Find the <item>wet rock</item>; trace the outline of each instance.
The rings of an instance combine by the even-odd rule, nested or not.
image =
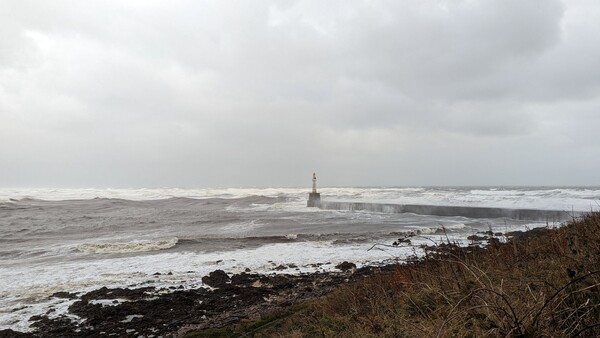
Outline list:
[[[119,288],[110,288],[102,287],[102,288],[89,292],[81,296],[81,300],[85,302],[90,300],[105,299],[117,299],[121,298],[130,300],[134,300],[146,298],[150,294],[157,290],[153,287],[147,287],[135,289]]]
[[[62,337],[85,336],[85,334],[76,335],[72,334],[77,330],[77,324],[72,321],[66,316],[63,315],[56,318],[51,319],[46,316],[33,316],[30,320],[34,322],[31,325],[31,327],[36,329],[41,332],[47,337]]]
[[[288,289],[294,287],[294,283],[291,278],[285,275],[278,275],[270,277],[269,276],[269,280],[268,284],[272,285],[272,289],[277,290]]]
[[[230,277],[222,270],[213,271],[203,279],[204,284],[220,287],[210,290],[205,288],[191,289],[176,289],[147,287],[138,289],[108,288],[104,287],[84,294],[68,308],[69,314],[79,317],[82,321],[74,321],[65,316],[50,318],[44,315],[31,317],[33,332],[22,335],[13,331],[0,331],[0,337],[86,337],[109,336],[120,337],[129,336],[162,337],[183,336],[188,328],[196,329],[218,327],[227,323],[234,323],[244,319],[255,319],[270,311],[325,295],[339,284],[359,279],[373,273],[386,271],[387,267],[356,268],[354,263],[345,262],[337,266],[341,271],[353,270],[351,274],[347,272],[319,272],[294,275],[278,274],[267,275],[244,273],[236,274]],[[115,300],[126,299],[109,305],[96,300]],[[396,265],[391,265],[389,271],[393,271]]]
[[[29,306],[20,306],[22,307],[17,307],[10,310],[11,314],[13,312],[16,312],[27,308]]]
[[[356,265],[355,264],[350,262],[345,261],[335,266],[338,269],[342,271],[347,271],[352,269],[356,269]]]
[[[77,294],[73,293],[65,292],[55,292],[55,293],[51,295],[51,297],[69,299],[76,299],[78,298]]]
[[[517,239],[525,239],[534,237],[548,233],[551,230],[545,227],[541,227],[537,228],[534,228],[527,231],[517,231],[507,232],[505,236],[510,237]]]
[[[411,245],[411,240],[407,238],[399,238],[391,244],[394,246],[398,246],[403,244],[410,245]]]
[[[256,274],[252,274],[242,273],[241,274],[237,274],[232,276],[231,279],[231,284],[237,286],[249,287],[253,286],[253,284],[261,278],[261,275]]]
[[[486,236],[471,235],[467,237],[468,240],[475,241],[484,241],[488,239],[488,237]]]
[[[494,237],[490,237],[488,240],[488,244],[499,244],[500,242],[500,240],[499,239]]]
[[[5,330],[0,330],[0,338],[16,338],[27,337],[31,337],[34,335],[30,334],[24,333],[11,330],[12,329],[3,329]]]
[[[212,272],[207,276],[202,277],[202,281],[203,283],[212,287],[222,287],[224,286],[230,281],[230,277],[222,270],[216,270]]]

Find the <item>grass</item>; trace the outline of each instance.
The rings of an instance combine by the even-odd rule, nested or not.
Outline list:
[[[587,216],[570,222],[560,227],[534,231],[515,237],[504,243],[492,239],[485,249],[474,247],[461,248],[450,243],[429,248],[423,258],[398,266],[393,273],[375,275],[358,282],[342,286],[326,297],[305,303],[248,326],[236,325],[220,329],[233,331],[232,336],[265,337],[512,337],[600,337],[600,213],[592,213]]]
[[[277,311],[264,316],[258,320],[243,320],[237,323],[218,328],[212,328],[188,333],[185,337],[190,338],[201,338],[240,337],[252,337],[256,331],[272,326],[277,326],[281,325],[282,321],[296,313],[306,309],[309,303],[298,304],[293,305],[283,310]]]

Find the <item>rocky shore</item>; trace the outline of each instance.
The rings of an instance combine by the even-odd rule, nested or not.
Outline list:
[[[134,289],[122,288],[102,288],[82,294],[58,292],[50,296],[75,300],[68,308],[68,314],[53,317],[51,311],[43,315],[30,317],[31,327],[35,330],[26,333],[9,330],[0,331],[0,337],[46,337],[50,336],[73,337],[107,336],[130,337],[161,337],[183,336],[187,331],[221,327],[245,319],[257,319],[295,304],[327,294],[337,286],[381,272],[394,270],[395,264],[381,267],[366,267],[357,269],[353,263],[345,262],[338,265],[336,271],[293,274],[278,273],[262,274],[247,272],[230,275],[221,270],[216,270],[202,278],[203,288],[185,290],[181,287],[172,287],[168,289],[148,287]]]

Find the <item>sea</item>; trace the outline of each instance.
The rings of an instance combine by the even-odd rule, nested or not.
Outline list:
[[[66,312],[74,300],[50,296],[57,292],[82,293],[103,287],[146,287],[190,289],[205,287],[200,279],[212,271],[296,274],[335,270],[338,264],[345,261],[352,262],[358,266],[391,264],[424,254],[422,246],[449,242],[465,245],[473,244],[467,237],[490,231],[503,240],[503,234],[545,226],[556,227],[566,219],[600,208],[600,187],[328,187],[319,189],[324,208],[307,207],[308,188],[146,189],[0,189],[0,329],[31,331],[29,317],[42,314],[52,317],[66,314],[74,320],[81,320]],[[442,216],[426,213],[399,213],[396,209],[371,207],[382,204],[451,207],[545,210],[559,211],[566,216],[561,219],[554,218],[522,219],[471,214]],[[400,238],[409,238],[410,242],[392,244]],[[360,203],[361,209],[348,207]]]

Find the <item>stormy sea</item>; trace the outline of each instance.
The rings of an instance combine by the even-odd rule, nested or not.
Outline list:
[[[218,189],[0,189],[0,328],[26,332],[30,330],[30,317],[44,314],[50,318],[67,315],[77,322],[77,317],[66,311],[75,300],[65,297],[49,297],[58,292],[81,293],[105,287],[142,288],[147,286],[189,290],[207,287],[201,279],[217,268],[231,274],[246,271],[269,274],[298,274],[335,269],[341,262],[352,262],[358,267],[390,264],[420,254],[422,245],[450,242],[468,245],[481,234],[492,234],[500,239],[506,233],[548,226],[557,226],[563,221],[600,207],[600,187],[472,187],[360,188],[321,188],[321,201],[317,207],[307,207],[308,190],[304,188]]]

